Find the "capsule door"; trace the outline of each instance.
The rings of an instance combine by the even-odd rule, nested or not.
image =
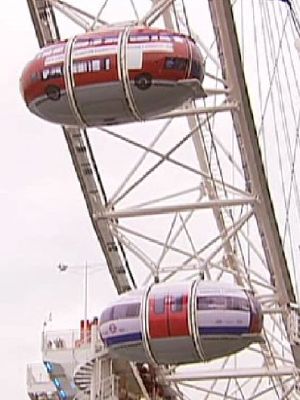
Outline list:
[[[168,319],[167,304],[168,296],[163,294],[159,293],[153,296],[153,294],[149,299],[149,332],[151,338],[160,338],[169,336]]]
[[[169,336],[189,336],[188,321],[188,294],[169,294],[168,311],[168,320]]]
[[[149,332],[151,338],[158,338],[178,336],[189,336],[188,321],[188,297],[187,293],[173,293],[168,292],[167,294],[158,293],[150,296],[149,301]]]

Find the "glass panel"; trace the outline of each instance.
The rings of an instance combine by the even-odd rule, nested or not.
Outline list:
[[[43,70],[42,73],[42,79],[44,80],[52,78],[61,77],[62,75],[62,67],[60,66],[56,66],[48,69]]]
[[[130,35],[129,37],[129,41],[132,42],[146,42],[150,41],[150,36],[148,35]]]
[[[114,306],[113,316],[113,320],[125,319],[126,318],[127,304],[121,305],[123,304]]]
[[[174,298],[172,298],[171,307],[171,311],[174,312],[181,312],[183,308],[183,296],[177,296]]]
[[[127,318],[136,317],[139,315],[140,309],[140,303],[136,303],[134,304],[128,304],[127,307],[126,316]]]
[[[163,314],[165,311],[165,297],[159,297],[154,299],[154,310],[155,314]]]
[[[110,321],[114,318],[112,316],[113,312],[113,308],[109,308],[105,310],[104,310],[101,315],[100,320],[100,324]]]
[[[93,73],[95,71],[99,71],[101,67],[100,60],[92,60],[92,69]]]
[[[62,68],[59,66],[55,67],[54,67],[50,69],[50,73],[51,77],[60,77],[62,74]]]
[[[83,61],[82,62],[78,62],[74,63],[73,68],[73,72],[76,73],[82,73],[87,72],[87,62]]]
[[[232,310],[249,311],[250,309],[248,300],[243,298],[227,296],[202,296],[197,298],[197,310],[220,309]]]
[[[204,296],[202,297],[198,297],[197,300],[197,310],[215,310],[226,309],[227,307],[226,297],[222,296]]]
[[[192,63],[191,70],[191,74],[192,78],[195,78],[200,79],[202,68],[200,62],[193,60]]]
[[[42,79],[44,80],[48,79],[49,73],[49,69],[46,69],[42,71]]]
[[[105,70],[109,70],[110,68],[110,60],[111,59],[108,58],[104,59],[104,68]]]
[[[183,58],[167,57],[165,61],[165,68],[168,69],[186,70],[188,60]]]
[[[87,40],[77,40],[75,44],[74,43],[74,48],[78,48],[85,47],[89,45],[89,41]]]
[[[232,308],[230,308],[234,310],[249,311],[250,309],[248,300],[240,298],[234,297],[232,299]]]
[[[94,39],[93,44],[95,46],[101,45],[102,43],[102,38],[96,38],[98,39]]]

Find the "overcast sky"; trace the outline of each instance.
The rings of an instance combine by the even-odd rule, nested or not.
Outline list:
[[[52,322],[48,322],[48,330],[79,328],[79,319],[83,317],[83,267],[85,263],[92,265],[99,263],[99,270],[89,275],[89,313],[91,317],[97,315],[108,300],[108,293],[115,292],[109,276],[102,269],[103,257],[88,215],[84,199],[79,186],[61,128],[38,119],[27,110],[19,92],[19,78],[23,68],[39,49],[28,9],[26,0],[11,0],[4,2],[0,15],[1,46],[2,50],[0,84],[0,112],[2,124],[0,154],[0,214],[1,218],[0,239],[1,274],[0,287],[0,313],[2,320],[0,332],[0,353],[1,357],[0,376],[1,393],[4,399],[17,400],[27,399],[26,390],[26,365],[30,363],[42,363],[41,336],[44,321],[52,314]],[[58,271],[57,266],[60,261],[76,267],[63,274]],[[99,281],[102,287],[108,289],[99,291]]]
[[[43,121],[30,113],[26,108],[19,91],[19,78],[25,65],[39,50],[33,26],[25,0],[10,0],[2,5],[0,16],[0,24],[2,56],[0,82],[1,94],[0,98],[1,132],[0,161],[0,191],[1,239],[0,250],[1,264],[0,297],[0,313],[2,321],[0,332],[0,353],[2,362],[0,368],[0,384],[2,397],[12,400],[27,399],[26,390],[26,367],[28,363],[42,363],[41,338],[43,323],[52,313],[52,320],[46,327],[50,330],[79,328],[79,321],[83,316],[83,267],[61,275],[56,267],[59,262],[65,262],[72,266],[101,263],[103,258],[91,224],[61,128]],[[107,300],[107,293],[115,291],[108,275],[99,269],[89,278],[89,313],[91,317],[98,314]],[[103,287],[107,288],[107,292],[98,290],[100,279]]]
[[[61,129],[40,120],[27,111],[19,92],[19,77],[25,64],[39,49],[25,0],[10,0],[2,5],[0,20],[2,58],[0,83],[1,93],[0,99],[1,131],[0,162],[0,188],[1,242],[0,246],[1,268],[0,293],[0,313],[2,322],[0,332],[1,354],[0,378],[1,396],[13,400],[27,399],[26,390],[26,364],[33,362],[41,362],[40,340],[43,322],[52,311],[52,323],[48,324],[48,329],[67,329],[79,327],[79,320],[83,314],[83,269],[61,275],[55,266],[61,261],[78,266],[101,261],[102,257],[86,209]],[[90,302],[90,315],[96,315],[100,307],[101,295],[95,296],[91,278],[89,296],[95,303]],[[109,278],[103,273],[102,281],[108,279],[106,286],[111,286]],[[100,279],[100,271],[93,274],[93,280]]]
[[[83,266],[86,262],[90,265],[100,263],[99,270],[89,274],[88,310],[91,317],[98,315],[101,309],[108,302],[108,293],[115,293],[110,277],[100,269],[103,257],[87,212],[86,207],[61,128],[43,121],[30,113],[26,108],[19,91],[19,78],[25,65],[38,51],[38,47],[26,0],[12,0],[3,4],[0,16],[1,44],[2,48],[0,112],[2,125],[0,153],[0,193],[1,237],[0,252],[2,273],[0,283],[0,313],[2,320],[0,332],[1,351],[0,381],[2,397],[12,400],[27,399],[26,388],[26,367],[28,363],[42,363],[41,336],[44,321],[52,314],[52,322],[48,322],[47,329],[51,330],[79,328],[79,321],[83,316],[83,267],[61,274],[56,267],[60,261],[73,266]],[[128,3],[122,2],[119,6],[128,7]],[[100,280],[102,289],[99,291]]]

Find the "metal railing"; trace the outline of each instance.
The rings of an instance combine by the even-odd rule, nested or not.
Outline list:
[[[57,393],[54,384],[50,380],[46,370],[42,364],[32,364],[27,366],[27,390],[29,395],[31,399],[36,400],[59,400],[59,397]]]
[[[87,331],[85,335],[81,330],[68,330],[64,331],[51,331],[43,332],[42,337],[42,351],[61,350],[72,350],[78,348],[88,348],[94,346],[99,350],[99,349],[103,348],[103,344],[97,331]]]
[[[106,378],[101,381],[100,400],[105,400],[118,399],[119,391],[119,377],[118,377],[114,374]]]
[[[59,395],[56,393],[50,393],[46,392],[48,393],[42,393],[30,394],[30,398],[34,400],[60,400]]]
[[[31,364],[27,366],[27,385],[30,385],[44,383],[49,383],[50,381],[49,377],[46,370],[42,364]]]

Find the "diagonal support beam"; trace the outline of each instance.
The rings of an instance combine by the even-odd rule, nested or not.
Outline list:
[[[165,379],[170,382],[193,381],[204,381],[214,379],[240,379],[249,378],[270,377],[279,376],[277,377],[290,376],[297,376],[297,370],[295,367],[285,366],[275,368],[246,368],[215,370],[203,370],[187,372],[178,372],[171,375],[165,375]]]
[[[215,207],[226,207],[247,205],[256,203],[259,200],[254,196],[249,196],[248,198],[237,199],[212,200],[204,202],[189,203],[178,205],[165,206],[144,208],[142,209],[137,209],[135,208],[117,211],[110,211],[103,213],[95,213],[94,216],[95,219],[114,219],[155,215],[174,213],[185,211],[193,210],[208,209]]]

